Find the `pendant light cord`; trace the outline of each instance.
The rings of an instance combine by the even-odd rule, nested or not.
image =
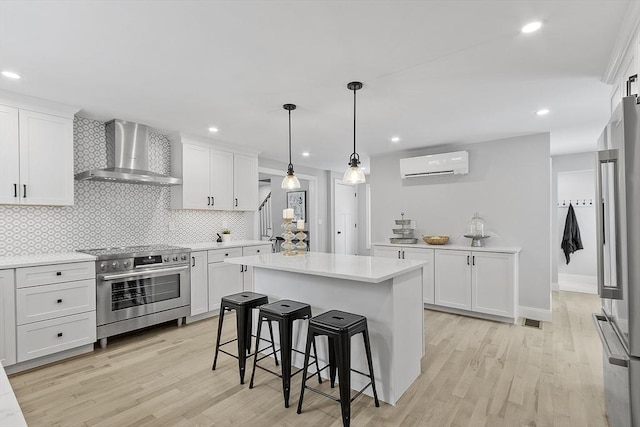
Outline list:
[[[354,96],[354,129],[353,133],[354,137],[354,145],[353,154],[356,155],[356,89],[353,90]]]
[[[288,168],[291,169],[293,168],[292,162],[291,147],[291,110],[288,111],[289,117],[289,163]]]

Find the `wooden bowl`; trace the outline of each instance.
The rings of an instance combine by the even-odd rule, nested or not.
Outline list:
[[[433,245],[443,245],[449,242],[449,236],[423,236],[423,241],[428,244]]]

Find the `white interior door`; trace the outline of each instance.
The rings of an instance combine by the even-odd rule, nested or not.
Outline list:
[[[335,198],[334,221],[335,226],[334,241],[335,253],[340,254],[348,254],[355,255],[357,247],[357,235],[356,231],[357,211],[355,187],[347,184],[335,183]]]

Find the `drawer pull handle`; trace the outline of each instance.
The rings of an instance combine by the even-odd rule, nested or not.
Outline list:
[[[58,271],[57,273],[56,271],[56,276],[61,276],[62,274],[62,272]]]
[[[62,337],[63,335],[62,331],[61,333],[60,331],[57,335],[57,337]]]
[[[226,253],[225,252],[225,256],[228,256],[230,254]]]
[[[61,304],[63,300],[61,299],[57,299],[57,303],[60,304]]]
[[[260,253],[260,250],[255,251],[258,253]]]

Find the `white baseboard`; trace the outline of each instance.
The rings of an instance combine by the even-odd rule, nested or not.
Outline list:
[[[598,294],[597,284],[597,280],[595,276],[568,274],[558,274],[558,282],[559,290],[564,291],[578,292],[592,294]]]
[[[558,291],[560,290],[559,285],[558,283],[554,282],[552,282],[552,291]]]
[[[543,309],[521,306],[519,308],[519,313],[518,313],[520,317],[543,321],[552,321],[552,313],[550,309],[547,310]]]

